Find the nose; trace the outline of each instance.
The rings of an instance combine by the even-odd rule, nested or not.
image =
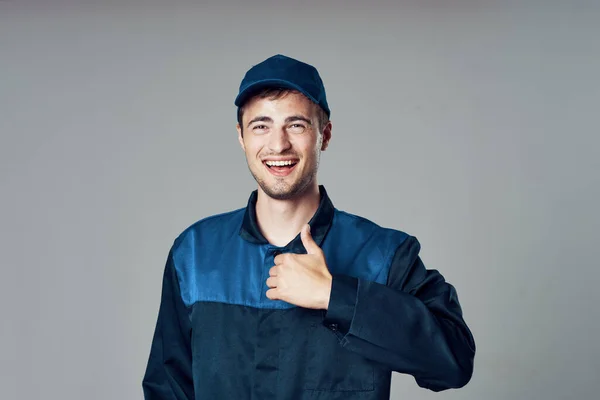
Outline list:
[[[272,131],[270,135],[268,144],[269,150],[275,153],[282,153],[291,148],[291,143],[288,134],[285,129],[278,129]]]

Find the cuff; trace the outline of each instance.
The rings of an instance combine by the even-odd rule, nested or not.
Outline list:
[[[353,277],[340,275],[333,276],[329,305],[323,322],[323,324],[333,331],[338,331],[344,335],[348,333],[353,319],[356,303],[358,287],[358,279]]]

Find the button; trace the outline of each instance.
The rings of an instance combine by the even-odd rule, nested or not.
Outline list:
[[[338,325],[334,323],[333,323],[329,325],[329,328],[333,331],[337,331],[338,327]]]

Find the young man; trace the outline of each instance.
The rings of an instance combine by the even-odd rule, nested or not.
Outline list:
[[[143,385],[145,399],[260,399],[389,399],[392,371],[413,375],[419,386],[435,391],[463,387],[472,377],[475,343],[464,320],[455,290],[436,270],[427,270],[420,260],[418,240],[401,231],[380,227],[369,220],[337,210],[316,177],[320,156],[330,143],[332,127],[324,86],[315,67],[278,54],[251,68],[245,75],[235,102],[238,107],[238,136],[250,170],[258,185],[244,208],[200,220],[177,237],[169,253],[164,273],[161,305]]]

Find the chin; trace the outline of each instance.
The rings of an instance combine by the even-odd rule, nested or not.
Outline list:
[[[265,194],[271,198],[278,200],[288,200],[294,197],[299,193],[294,188],[289,186],[284,188],[278,187],[274,185],[261,185],[261,188]]]
[[[288,200],[296,198],[302,195],[307,189],[312,181],[311,179],[306,179],[302,180],[296,180],[290,183],[286,182],[279,182],[272,184],[268,184],[264,181],[258,182],[263,192],[272,199],[279,200]]]

